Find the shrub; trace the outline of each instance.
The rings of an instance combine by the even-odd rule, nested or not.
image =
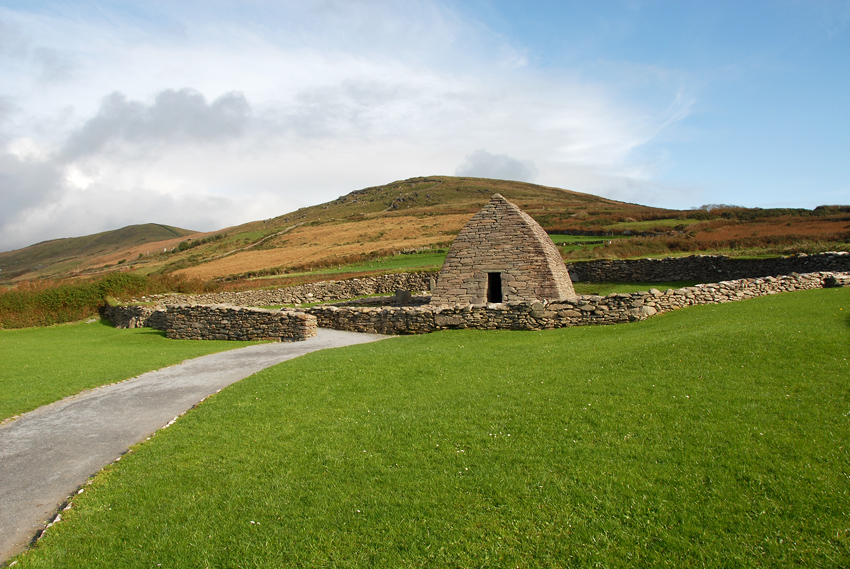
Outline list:
[[[218,285],[171,274],[148,277],[129,272],[114,272],[98,279],[59,282],[45,281],[23,283],[15,288],[0,293],[0,328],[18,328],[50,325],[81,320],[96,315],[108,298],[123,299],[142,295],[172,292],[186,293],[211,292],[217,289]]]

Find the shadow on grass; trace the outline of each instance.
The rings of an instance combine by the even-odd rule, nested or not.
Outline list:
[[[150,328],[146,328],[144,332],[145,334],[150,335],[155,335],[159,336],[163,338],[167,338],[166,332],[164,331]]]
[[[151,328],[142,328],[140,333],[148,335],[156,335],[165,338],[167,337],[165,331],[155,329]],[[100,325],[111,328],[115,328],[112,324],[108,319],[102,318],[99,322]]]

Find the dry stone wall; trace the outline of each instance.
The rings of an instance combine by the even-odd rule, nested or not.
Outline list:
[[[817,272],[850,272],[850,252],[841,251],[811,255],[799,255],[768,259],[737,259],[720,256],[699,255],[675,258],[623,260],[603,260],[571,263],[567,266],[573,281],[578,282],[659,282],[693,280],[709,283],[727,280]]]
[[[320,327],[370,333],[395,334],[420,334],[439,330],[468,328],[491,329],[538,330],[587,325],[603,325],[642,320],[656,314],[694,305],[723,303],[783,292],[795,291],[850,284],[850,273],[813,273],[785,276],[735,280],[664,291],[653,289],[643,292],[602,296],[578,296],[575,300],[554,302],[516,302],[503,304],[405,307],[349,307],[317,306],[305,310],[316,317]]]
[[[168,307],[166,314],[166,333],[168,338],[176,339],[217,340],[260,340],[291,341],[304,340],[317,334],[317,317],[302,312],[278,310],[255,309],[225,305],[177,305]]]
[[[171,321],[174,337],[237,339],[277,338],[292,339],[314,336],[316,326],[355,331],[392,334],[414,334],[454,328],[517,329],[535,330],[571,326],[618,323],[644,319],[651,315],[691,305],[726,302],[781,292],[850,284],[850,253],[840,252],[765,260],[740,260],[721,257],[699,256],[661,260],[607,261],[571,265],[571,269],[584,264],[581,280],[600,281],[646,281],[705,280],[713,283],[663,292],[653,289],[646,292],[597,296],[578,296],[573,300],[552,302],[520,301],[497,304],[436,305],[393,307],[318,306],[305,310],[315,319],[280,333],[263,318],[248,315],[253,313],[279,315],[288,312],[255,310],[236,314],[237,307],[211,307],[214,317],[200,305],[141,306],[137,305],[106,307],[102,312],[116,327],[129,328],[146,326],[166,330]],[[432,274],[420,273],[335,281],[269,291],[254,291],[188,297],[179,295],[167,296],[165,303],[188,299],[213,302],[225,299],[248,305],[266,305],[349,298],[399,290],[427,290]],[[713,275],[750,273],[790,273],[785,276],[767,275],[759,278],[709,279]],[[796,274],[804,267],[828,267],[831,271],[819,270]],[[168,314],[181,315],[179,327],[176,319],[168,320]]]
[[[297,304],[341,300],[376,294],[391,294],[398,290],[405,290],[415,292],[428,291],[433,273],[400,273],[388,275],[359,278],[337,281],[328,281],[295,286],[272,290],[265,290],[213,293],[193,295],[166,295],[153,299],[164,305],[183,304],[230,304],[238,306],[268,306],[282,304]]]

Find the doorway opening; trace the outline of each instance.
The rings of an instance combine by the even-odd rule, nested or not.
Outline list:
[[[497,272],[492,272],[488,273],[487,294],[487,302],[492,303],[503,303],[501,273]]]

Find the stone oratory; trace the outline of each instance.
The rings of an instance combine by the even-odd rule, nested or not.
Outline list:
[[[576,295],[566,266],[550,237],[536,221],[498,193],[478,212],[477,212],[460,232],[449,250],[433,291],[431,305],[483,304],[494,303],[573,300]]]

